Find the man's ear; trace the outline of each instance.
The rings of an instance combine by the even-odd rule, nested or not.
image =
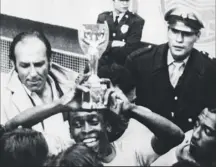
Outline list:
[[[15,69],[15,62],[10,60],[10,62]]]
[[[11,60],[10,59],[10,64],[11,62],[12,66],[15,70],[16,71],[17,71],[16,64],[16,62]]]
[[[196,41],[198,41],[201,35],[201,34],[200,30],[199,33],[198,31],[196,35],[197,37]]]

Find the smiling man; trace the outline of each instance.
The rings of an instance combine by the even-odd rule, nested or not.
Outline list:
[[[131,72],[135,82],[137,99],[136,98],[136,103],[149,108],[153,111],[167,118],[175,123],[185,131],[192,129],[196,119],[202,109],[206,107],[210,107],[215,108],[216,98],[215,92],[216,88],[216,76],[215,63],[205,54],[194,48],[194,44],[198,41],[201,34],[200,31],[204,26],[198,14],[191,9],[179,6],[171,9],[165,14],[165,19],[168,24],[168,43],[156,46],[149,45],[151,46],[136,51],[130,55],[126,63],[126,66]]]
[[[151,165],[155,166],[170,166],[176,163],[184,160],[192,163],[199,166],[207,166],[212,167],[216,166],[216,109],[211,109],[205,108],[201,113],[198,118],[198,119],[195,124],[194,129],[186,133],[186,135],[185,139],[182,144],[181,144],[162,156]]]
[[[148,166],[162,154],[168,151],[183,140],[183,133],[180,128],[168,120],[144,107],[135,105],[129,102],[129,101],[119,88],[115,88],[111,93],[108,89],[105,96],[105,100],[107,94],[111,94],[109,99],[108,108],[103,110],[91,109],[78,109],[69,113],[69,120],[71,136],[75,141],[77,143],[82,143],[91,148],[98,154],[98,158],[100,159],[104,166],[136,166],[141,165]],[[122,114],[129,118],[127,129],[120,135],[118,132],[118,137],[114,138],[109,134],[115,134],[122,122],[119,114]]]

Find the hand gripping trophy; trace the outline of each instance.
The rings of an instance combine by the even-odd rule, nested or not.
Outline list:
[[[97,76],[98,62],[103,53],[106,49],[109,41],[109,32],[107,22],[104,23],[106,24],[83,24],[81,28],[80,30],[79,28],[78,35],[79,43],[84,53],[88,58],[89,66],[90,78],[89,76],[88,82],[90,85],[90,91],[87,93],[83,93],[82,96],[82,106],[80,107],[87,109],[102,109],[106,108],[103,104],[103,98],[106,87],[106,85],[101,83],[99,77]]]

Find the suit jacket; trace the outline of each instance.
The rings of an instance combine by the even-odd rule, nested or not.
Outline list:
[[[18,76],[17,72],[13,69],[12,68],[11,72],[3,76],[5,81],[1,83],[1,124],[3,124],[26,109],[34,107],[34,105],[30,99],[23,86],[18,77]],[[52,62],[50,74],[52,78],[55,77],[56,84],[58,84],[63,94],[67,92],[75,86],[75,81],[78,75],[77,73],[71,70],[65,68],[57,64],[53,63]]]
[[[127,55],[133,51],[136,47],[136,45],[140,42],[142,34],[143,27],[145,21],[140,16],[129,11],[126,12],[120,21],[117,26],[114,24],[113,16],[113,12],[109,12],[104,12],[100,14],[99,14],[98,18],[97,23],[104,23],[104,21],[107,21],[109,29],[109,39],[110,41],[107,50],[108,51],[104,54],[108,54],[120,64],[124,64]],[[115,47],[111,48],[111,44],[113,40],[123,41],[127,44],[123,47]]]
[[[149,108],[153,111],[169,119],[175,123],[179,126],[185,131],[192,129],[195,121],[200,112],[206,107],[215,107],[216,99],[215,91],[216,89],[216,77],[215,64],[206,56],[202,53],[195,49],[193,49],[185,68],[182,76],[181,76],[175,89],[172,86],[170,82],[168,69],[167,62],[167,58],[168,44],[163,44],[158,46],[152,46],[148,48],[144,48],[143,51],[140,48],[140,52],[136,52],[131,54],[126,62],[126,66],[131,72],[135,80],[137,98],[136,103]]]

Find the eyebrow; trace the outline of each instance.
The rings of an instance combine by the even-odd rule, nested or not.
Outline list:
[[[203,113],[199,115],[198,120],[201,124],[202,122],[202,126],[206,126],[204,127],[208,128],[214,132],[217,131],[210,126],[205,123],[203,122],[205,121],[201,121],[206,118],[208,119],[210,119],[206,117],[208,116],[204,113]]]

